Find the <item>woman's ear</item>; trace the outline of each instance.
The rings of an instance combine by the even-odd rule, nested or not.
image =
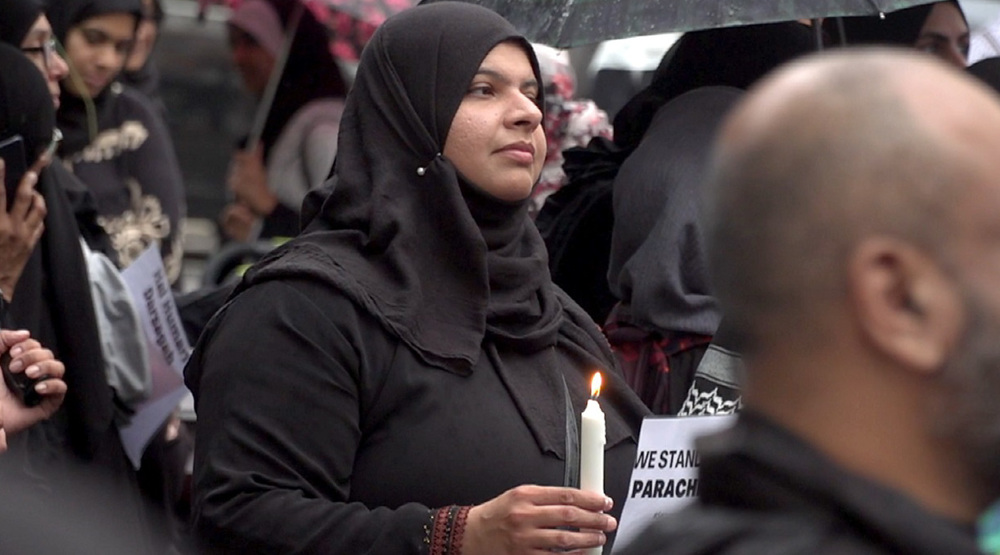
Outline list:
[[[870,345],[901,365],[922,373],[933,373],[943,365],[961,336],[964,317],[961,291],[958,284],[945,273],[938,262],[910,243],[891,238],[873,237],[862,241],[851,253],[848,268],[849,291],[861,331]]]

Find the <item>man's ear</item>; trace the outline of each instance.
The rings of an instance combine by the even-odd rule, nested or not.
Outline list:
[[[849,293],[860,329],[868,342],[881,353],[904,366],[925,373],[932,373],[941,367],[958,341],[964,319],[962,299],[958,286],[931,257],[907,242],[885,237],[873,237],[862,241],[852,252],[848,264]]]

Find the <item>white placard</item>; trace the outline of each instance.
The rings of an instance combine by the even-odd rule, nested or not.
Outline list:
[[[142,454],[151,439],[178,405],[187,391],[183,382],[183,369],[191,353],[191,348],[187,340],[166,274],[158,247],[153,245],[121,272],[143,324],[148,347],[153,383],[153,389],[149,399],[140,404],[128,425],[120,429],[120,436],[127,455],[135,468],[139,468]]]
[[[656,518],[684,507],[697,497],[700,457],[694,446],[695,438],[729,427],[735,420],[735,415],[718,416],[646,417],[641,427],[636,456],[626,498],[612,551],[614,553],[627,544]]]

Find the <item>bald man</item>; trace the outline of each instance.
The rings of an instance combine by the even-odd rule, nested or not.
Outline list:
[[[786,67],[754,89],[726,120],[716,148],[705,211],[710,271],[725,316],[741,333],[747,370],[744,411],[733,429],[701,440],[700,500],[687,511],[663,518],[625,550],[624,554],[769,554],[978,553],[974,536],[975,519],[1000,493],[1000,103],[994,94],[958,71],[922,54],[888,50],[863,50],[820,55]]]

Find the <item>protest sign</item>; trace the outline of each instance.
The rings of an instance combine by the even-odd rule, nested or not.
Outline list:
[[[153,384],[152,393],[149,398],[138,406],[129,424],[119,431],[126,453],[135,468],[139,467],[143,451],[155,434],[175,409],[187,391],[183,382],[183,369],[191,352],[166,274],[158,247],[153,245],[121,273],[142,321],[149,353]]]
[[[698,470],[700,459],[694,444],[695,438],[729,427],[734,421],[735,415],[716,416],[664,417],[648,417],[644,419],[640,433],[636,457],[612,553],[625,546],[650,523],[657,518],[680,509],[695,499],[698,493]]]

